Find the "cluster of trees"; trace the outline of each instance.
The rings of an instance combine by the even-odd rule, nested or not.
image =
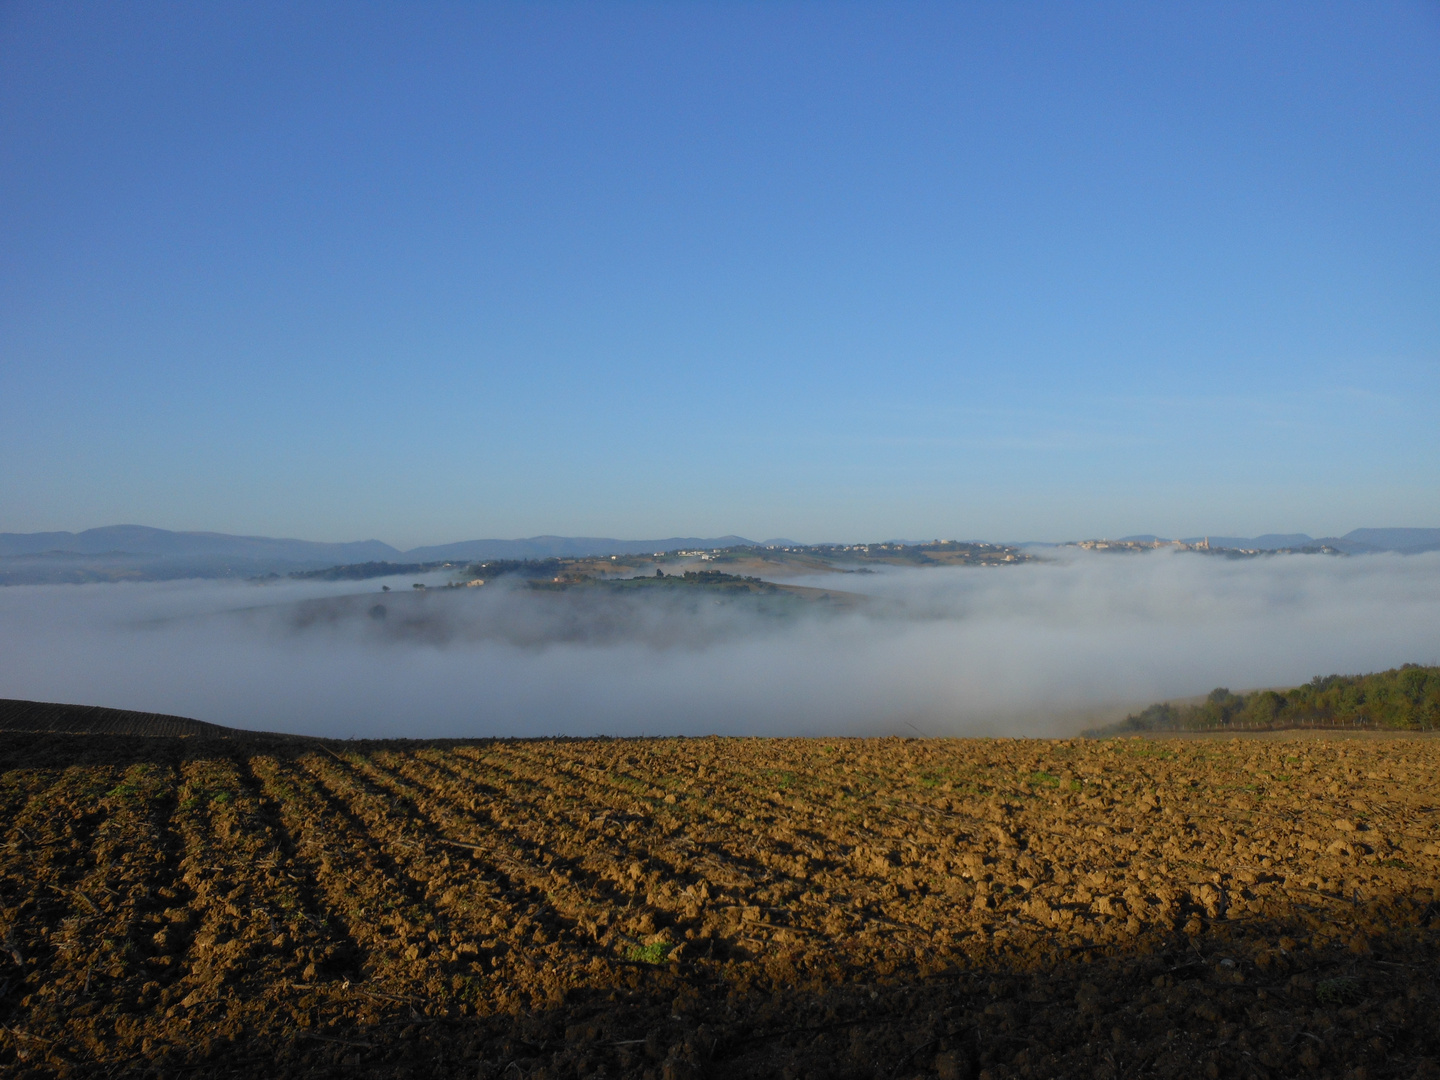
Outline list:
[[[450,564],[440,563],[412,563],[404,564],[384,562],[368,562],[366,563],[341,565],[319,570],[291,572],[288,576],[293,579],[337,581],[344,580],[363,580],[391,576],[421,573],[441,568]]]
[[[1024,554],[1017,548],[978,542],[937,541],[917,544],[892,543],[848,546],[824,545],[805,550],[828,559],[890,562],[903,562],[925,565],[1004,561],[1007,555],[1011,562],[1029,561],[1031,557]]]
[[[695,584],[751,583],[759,585],[769,584],[757,577],[735,575],[713,570],[704,570],[700,571],[684,571],[683,580]]]
[[[450,562],[396,563],[379,561],[335,566],[323,569],[291,572],[288,576],[293,579],[306,580],[363,580],[381,577],[414,574],[450,568],[456,564]],[[548,578],[557,575],[571,565],[570,561],[554,558],[547,559],[497,560],[469,565],[467,575],[473,579],[486,579],[511,574],[534,578]]]
[[[571,568],[573,562],[556,558],[535,560],[530,559],[520,560],[510,559],[494,560],[473,564],[467,568],[466,574],[472,579],[490,579],[506,575],[518,575],[530,578],[552,578]]]
[[[606,582],[607,587],[616,588],[652,587],[659,585],[669,587],[699,587],[727,591],[772,593],[778,591],[776,586],[757,577],[741,576],[714,570],[686,571],[681,575],[666,575],[658,569],[654,576],[639,576]]]
[[[1440,667],[1409,664],[1383,672],[1356,676],[1333,675],[1313,678],[1310,683],[1282,692],[1267,690],[1240,695],[1221,687],[1214,690],[1200,704],[1182,705],[1159,703],[1127,718],[1121,726],[1125,731],[1267,725],[1280,726],[1329,721],[1358,722],[1391,729],[1440,729]]]

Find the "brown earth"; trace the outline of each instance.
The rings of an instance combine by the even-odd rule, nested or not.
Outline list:
[[[58,732],[100,734],[185,736],[200,735],[223,737],[236,733],[235,729],[179,716],[81,705],[60,704],[11,699],[0,699],[0,731],[15,732]]]
[[[325,743],[231,733],[230,738],[0,733],[0,1074],[103,1076],[828,1077],[1440,1077],[1436,871],[1440,864],[1440,743],[1426,738],[1057,741],[692,739]]]

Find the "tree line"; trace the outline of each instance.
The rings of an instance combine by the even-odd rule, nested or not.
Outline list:
[[[1128,717],[1117,728],[1130,731],[1268,726],[1282,727],[1327,722],[1357,723],[1380,728],[1417,730],[1440,728],[1440,667],[1408,664],[1374,674],[1317,676],[1308,683],[1285,691],[1263,690],[1241,695],[1222,687],[1212,691],[1202,702],[1193,704],[1158,703]]]

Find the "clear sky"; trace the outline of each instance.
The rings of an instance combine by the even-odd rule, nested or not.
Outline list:
[[[804,540],[947,536],[1015,540],[1151,532],[1186,535],[1440,524],[1440,3],[1253,3],[537,4],[4,3],[0,8],[0,532],[120,524],[412,544],[531,534],[790,536]]]

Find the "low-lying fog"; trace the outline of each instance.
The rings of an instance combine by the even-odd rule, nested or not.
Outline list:
[[[1296,684],[1320,673],[1376,671],[1408,661],[1440,663],[1440,553],[1415,556],[1283,556],[1241,561],[1162,551],[1140,555],[1074,553],[1042,563],[999,568],[909,569],[795,579],[798,584],[865,594],[870,601],[856,605],[749,602],[691,589],[545,592],[501,586],[416,593],[411,581],[258,584],[210,581],[0,588],[0,696],[105,705],[178,714],[240,727],[339,736],[610,734],[1069,734],[1155,700],[1201,694],[1220,684],[1236,689]]]

